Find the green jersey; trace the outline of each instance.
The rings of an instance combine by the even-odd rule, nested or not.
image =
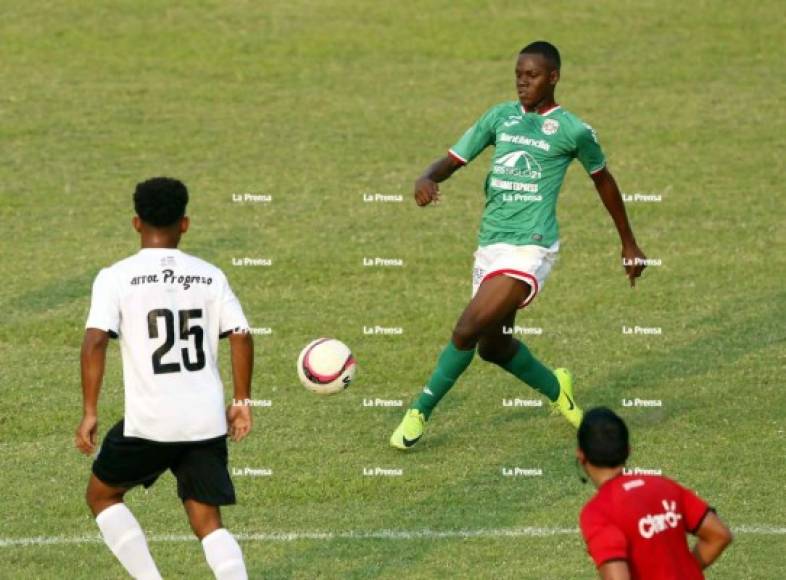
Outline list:
[[[484,246],[496,243],[507,243],[515,245],[536,245],[548,247],[559,240],[559,231],[556,216],[556,203],[568,166],[574,157],[578,159],[588,173],[593,174],[605,168],[605,158],[594,130],[574,115],[558,106],[542,113],[525,110],[517,100],[499,104],[488,110],[461,138],[448,153],[463,164],[469,163],[487,147],[493,145],[495,150],[485,184],[486,201],[479,232],[479,245]]]

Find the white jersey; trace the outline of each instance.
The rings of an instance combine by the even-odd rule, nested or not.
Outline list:
[[[197,441],[227,434],[223,387],[217,363],[219,336],[234,331],[248,330],[248,322],[221,269],[175,248],[144,248],[136,254],[100,271],[93,285],[91,309],[85,326],[106,331],[120,339],[125,391],[125,412],[124,435],[162,442]]]

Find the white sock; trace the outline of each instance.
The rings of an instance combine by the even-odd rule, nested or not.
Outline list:
[[[133,578],[141,580],[161,580],[161,577],[149,551],[145,536],[138,522],[124,503],[117,503],[99,513],[96,518],[96,522],[102,534],[104,541],[120,562]]]
[[[230,532],[222,527],[205,536],[202,540],[202,544],[206,559],[217,580],[247,580],[247,573],[240,546]]]

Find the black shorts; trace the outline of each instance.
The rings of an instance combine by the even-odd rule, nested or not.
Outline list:
[[[123,435],[124,421],[120,420],[106,435],[91,470],[99,480],[113,487],[131,488],[141,484],[149,488],[163,472],[170,468],[177,481],[178,496],[183,500],[192,499],[210,505],[230,505],[235,503],[235,492],[227,467],[228,454],[226,436],[196,442],[163,443],[135,437],[127,437]]]

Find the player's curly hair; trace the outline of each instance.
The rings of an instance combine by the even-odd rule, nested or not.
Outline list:
[[[560,70],[561,66],[561,59],[559,51],[554,45],[546,41],[535,41],[524,47],[520,52],[520,54],[538,54],[544,57],[555,70]]]
[[[140,219],[147,224],[157,227],[165,227],[173,225],[185,215],[186,206],[189,199],[187,188],[182,182],[176,179],[165,177],[155,177],[137,184],[133,197],[135,210]]]
[[[592,465],[599,467],[617,467],[625,464],[629,454],[629,432],[623,420],[615,413],[607,407],[597,407],[586,412],[577,432],[578,445]]]

